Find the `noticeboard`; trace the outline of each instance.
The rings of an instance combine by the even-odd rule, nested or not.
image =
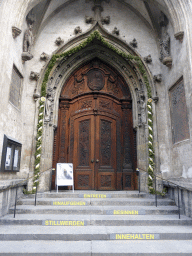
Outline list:
[[[74,182],[73,184],[73,164],[71,163],[57,163],[56,174],[56,185],[59,186],[73,186]]]

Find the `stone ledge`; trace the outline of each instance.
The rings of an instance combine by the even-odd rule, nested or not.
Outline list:
[[[166,187],[168,187],[175,188],[179,186],[181,189],[185,189],[191,191],[192,191],[192,179],[187,179],[187,180],[183,178],[173,178],[167,181],[163,181],[163,185]]]
[[[15,188],[20,186],[27,185],[27,180],[23,179],[13,179],[9,180],[1,180],[0,183],[0,192],[7,190],[9,190],[11,188]]]

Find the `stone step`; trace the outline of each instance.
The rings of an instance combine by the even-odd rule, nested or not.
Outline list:
[[[48,214],[57,214],[61,213],[66,214],[89,214],[96,215],[100,214],[115,215],[142,215],[149,214],[151,215],[156,214],[160,215],[161,214],[178,214],[178,208],[175,206],[160,206],[158,207],[152,206],[101,206],[50,206],[41,205],[35,206],[31,205],[25,206],[27,205],[18,205],[16,211],[17,214],[42,214],[46,212]],[[13,207],[8,210],[10,214],[14,212],[14,208]]]
[[[37,198],[36,204],[39,205],[52,205],[57,206],[55,205],[70,206],[86,206],[108,206],[112,205],[117,206],[131,206],[135,205],[140,206],[152,206],[156,205],[155,201],[154,199],[150,199],[144,198],[146,199],[136,198],[107,198],[103,199],[91,198],[86,199],[86,198],[79,199],[81,198],[66,200],[67,199],[62,200],[61,198],[54,198],[56,199],[48,198],[40,198],[42,199]],[[34,205],[35,202],[34,198],[25,198],[18,200],[17,205]],[[173,200],[165,199],[159,199],[158,202],[158,206],[176,205],[175,204]]]
[[[38,225],[40,226],[45,225],[45,220],[52,221],[49,225],[57,226],[57,227],[63,224],[57,221],[65,221],[64,225],[73,225],[73,221],[76,221],[76,225],[99,226],[175,226],[188,225],[192,225],[192,219],[182,215],[180,219],[179,219],[178,215],[84,215],[76,215],[68,214],[70,215],[64,214],[66,215],[60,214],[27,214],[29,215],[23,214],[17,214],[15,218],[13,218],[13,213],[0,218],[0,225]]]
[[[0,232],[0,241],[9,241],[32,240],[52,240],[75,241],[81,241],[104,240],[192,240],[192,227],[184,226],[171,226],[167,227],[157,226],[133,226],[121,227],[113,226],[109,227],[101,226],[84,226],[80,227],[58,226],[30,226],[27,225],[23,226],[5,226],[1,227]]]
[[[171,240],[167,241],[157,240],[123,240],[113,241],[115,240],[105,241],[96,240],[90,241],[49,241],[51,240],[45,241],[44,240],[38,241],[0,241],[0,249],[1,247],[0,256],[10,255],[21,256],[19,255],[37,256],[41,255],[52,256],[93,256],[104,256],[108,255],[113,256],[135,256],[133,255],[142,256],[158,256],[162,255],[181,256],[191,255],[192,249],[192,245],[191,240]]]
[[[78,190],[73,192],[70,190],[65,190],[67,191],[58,192],[58,193],[54,191],[51,192],[37,193],[37,198],[145,198],[149,196],[147,194],[142,192],[140,193],[137,191],[85,191],[81,190],[81,191]],[[34,198],[35,196],[34,194],[30,194],[28,195],[24,195],[24,198]],[[155,196],[151,195],[148,197],[152,198]],[[158,197],[161,198],[163,197]]]

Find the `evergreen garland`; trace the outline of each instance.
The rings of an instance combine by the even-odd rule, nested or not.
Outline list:
[[[85,47],[91,43],[95,39],[99,40],[104,46],[116,53],[127,61],[131,60],[135,60],[142,75],[147,89],[148,101],[147,100],[148,118],[148,130],[149,134],[148,141],[148,154],[149,158],[148,171],[148,184],[149,192],[153,194],[156,193],[163,195],[165,192],[158,192],[153,188],[154,172],[155,165],[154,163],[155,159],[155,155],[153,143],[153,120],[152,101],[151,97],[152,97],[151,89],[146,71],[144,66],[141,60],[138,56],[134,56],[130,54],[127,54],[117,48],[105,40],[97,30],[91,33],[89,37],[77,46],[63,53],[53,55],[50,61],[46,71],[44,77],[41,88],[41,95],[39,107],[36,143],[35,162],[34,171],[33,186],[32,193],[36,193],[36,187],[39,185],[40,171],[41,152],[42,142],[43,129],[44,111],[46,98],[46,88],[48,80],[50,73],[58,59],[66,59],[70,56],[78,52]]]

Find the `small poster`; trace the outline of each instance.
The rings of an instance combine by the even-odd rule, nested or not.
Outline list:
[[[15,149],[14,160],[13,167],[16,168],[18,167],[19,154],[19,150],[17,149]]]
[[[5,167],[9,167],[11,164],[11,158],[12,148],[8,146],[7,149],[6,156]]]
[[[57,163],[57,167],[56,174],[57,174],[56,181],[56,185],[59,186],[73,186],[73,164],[71,163]]]

